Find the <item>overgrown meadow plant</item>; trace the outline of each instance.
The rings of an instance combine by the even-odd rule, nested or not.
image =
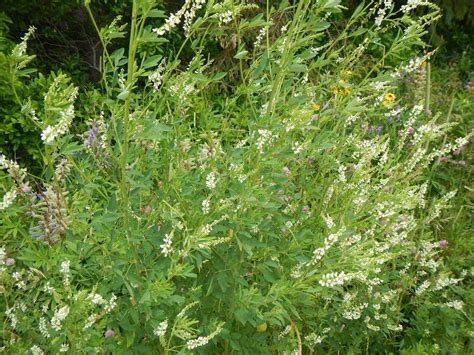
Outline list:
[[[242,353],[385,352],[427,344],[433,352],[459,349],[443,323],[431,324],[425,317],[435,313],[458,326],[463,341],[470,337],[466,279],[472,276],[468,269],[454,273],[443,266],[448,244],[433,239],[430,228],[457,191],[432,197],[424,173],[444,155],[468,144],[470,136],[451,142],[442,141],[453,124],[425,112],[423,101],[411,106],[399,100],[398,83],[404,77],[415,74],[430,57],[416,54],[425,46],[421,39],[427,27],[439,16],[437,7],[427,1],[410,1],[399,9],[390,1],[361,3],[343,29],[331,30],[331,17],[344,9],[338,0],[283,2],[186,1],[176,13],[164,14],[152,0],[134,0],[129,32],[129,50],[104,51],[102,90],[90,91],[88,130],[78,136],[69,130],[75,115],[77,90],[64,74],[56,77],[41,107],[33,107],[48,161],[43,178],[32,176],[2,154],[3,181],[1,267],[4,352],[59,353],[116,353]],[[125,35],[125,26],[118,20],[100,32],[104,46]]]

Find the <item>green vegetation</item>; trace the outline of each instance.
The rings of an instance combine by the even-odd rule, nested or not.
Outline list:
[[[342,3],[340,0],[224,1],[185,0],[179,7],[154,0],[51,2],[49,19],[34,13],[32,27],[14,41],[11,34],[20,30],[22,22],[10,21],[30,8],[6,0],[6,10],[0,18],[0,244],[1,336],[4,352],[33,353],[224,353],[225,354],[402,353],[402,354],[472,353],[472,104],[474,103],[472,48],[460,48],[455,56],[448,56],[442,41],[446,29],[466,20],[467,9],[445,22],[438,6],[427,1]],[[34,34],[53,24],[59,32],[41,32],[51,48],[39,48]],[[92,62],[77,39],[84,35],[99,54]],[[77,15],[70,28],[60,31],[71,12]],[[65,43],[64,59],[51,43]],[[431,43],[443,44],[438,52]]]

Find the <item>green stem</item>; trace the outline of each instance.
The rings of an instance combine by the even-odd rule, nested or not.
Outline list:
[[[425,113],[429,115],[430,109],[431,89],[431,66],[429,62],[427,64],[426,78],[426,82],[425,101]]]
[[[126,87],[129,93],[125,100],[123,122],[123,140],[120,159],[120,165],[121,175],[120,188],[122,204],[123,224],[127,238],[130,238],[129,217],[129,189],[126,174],[127,160],[129,145],[129,132],[130,108],[132,95],[131,94],[133,84],[135,68],[135,56],[137,37],[136,39],[137,16],[137,1],[133,1],[132,15],[128,62],[127,71],[127,83]]]

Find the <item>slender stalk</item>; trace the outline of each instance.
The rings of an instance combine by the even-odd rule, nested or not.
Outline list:
[[[428,62],[426,68],[427,66],[426,77],[426,81],[425,100],[425,113],[429,115],[430,113],[430,107],[431,87],[431,66],[429,62]]]
[[[120,188],[122,204],[123,225],[128,238],[130,236],[129,219],[129,189],[126,174],[127,158],[129,146],[129,132],[130,110],[131,101],[132,97],[131,92],[133,84],[135,69],[135,54],[137,42],[136,34],[137,26],[137,15],[138,9],[136,0],[133,1],[131,28],[129,46],[129,51],[127,71],[127,80],[126,87],[129,92],[125,100],[123,119],[123,138],[120,161],[121,179],[120,184]]]

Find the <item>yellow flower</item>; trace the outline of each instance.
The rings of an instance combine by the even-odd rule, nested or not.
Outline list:
[[[344,77],[350,77],[352,75],[352,71],[350,70],[343,70],[342,72],[341,70],[341,75]]]
[[[321,107],[320,104],[317,103],[313,101],[312,103],[312,107],[315,111],[319,111]]]
[[[267,329],[267,323],[265,322],[263,323],[262,323],[256,326],[256,330],[261,333],[266,331]]]
[[[347,81],[342,79],[338,81],[338,83],[332,86],[332,91],[334,95],[338,95],[343,96],[349,94],[351,90],[351,85],[346,82]]]
[[[386,106],[390,105],[391,104],[395,101],[396,97],[394,94],[389,92],[389,93],[384,94],[383,100],[383,104]]]

